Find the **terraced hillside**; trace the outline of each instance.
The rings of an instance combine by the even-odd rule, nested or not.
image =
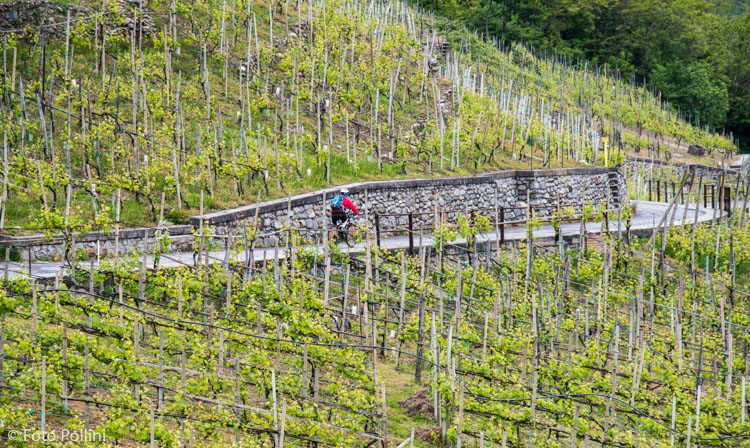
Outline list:
[[[621,447],[745,446],[750,435],[746,398],[748,325],[747,294],[748,226],[741,214],[720,223],[666,229],[652,240],[632,238],[626,230],[607,232],[589,242],[545,250],[530,238],[509,251],[471,242],[493,224],[481,215],[456,227],[443,227],[434,248],[423,248],[413,255],[380,251],[370,242],[362,256],[346,255],[333,245],[304,249],[293,231],[287,234],[286,256],[264,261],[240,261],[247,248],[241,239],[230,241],[233,252],[216,264],[207,251],[212,237],[206,234],[194,266],[152,269],[135,253],[92,270],[82,262],[54,281],[7,280],[0,291],[0,415],[3,446],[74,446],[229,447],[460,447],[559,447],[601,445]],[[609,225],[606,209],[584,217]],[[470,241],[458,247],[449,242],[460,232]],[[539,218],[528,223],[530,234]],[[618,212],[628,222],[627,208]]]
[[[113,220],[128,224],[156,223],[162,210],[167,220],[178,224],[201,209],[213,210],[293,193],[354,180],[479,172],[504,167],[553,167],[577,164],[617,164],[627,152],[663,159],[684,152],[688,143],[701,143],[717,158],[733,149],[728,139],[691,127],[663,108],[659,99],[635,80],[622,79],[607,69],[549,55],[539,55],[521,45],[499,46],[484,42],[459,27],[398,2],[266,2],[262,1],[154,2],[3,3],[2,115],[4,120],[3,199],[0,229],[66,231],[111,227]]]
[[[495,213],[454,211],[450,223],[435,209],[433,246],[411,245],[412,251],[381,251],[376,232],[367,224],[357,231],[362,253],[346,253],[329,238],[282,224],[265,234],[258,218],[246,217],[241,233],[220,234],[199,214],[190,254],[161,267],[158,260],[172,256],[163,226],[202,212],[355,180],[473,173],[507,167],[536,168],[620,164],[628,153],[673,160],[694,142],[708,148],[707,164],[726,159],[734,148],[726,138],[691,127],[663,108],[658,96],[604,68],[537,53],[519,44],[497,45],[401,2],[323,1],[106,2],[0,4],[0,31],[4,36],[0,104],[4,141],[0,231],[62,233],[66,243],[89,230],[156,224],[154,240],[144,237],[146,252],[121,251],[97,263],[66,250],[65,267],[55,279],[8,275],[11,250],[2,247],[0,301],[0,446],[282,448],[365,447],[741,447],[750,439],[746,390],[748,374],[750,223],[746,223],[748,184],[745,173],[690,167],[635,167],[627,176],[633,196],[649,198],[654,180],[670,201],[652,233],[639,239],[630,232],[634,210],[624,201],[551,206],[537,214],[524,202],[505,223],[495,199]],[[673,228],[676,203],[683,197],[680,224],[694,212],[709,181],[722,193],[729,184],[731,216],[719,207],[702,211],[703,223]],[[533,230],[546,223],[559,235],[562,222],[579,224],[581,238],[535,242]],[[501,248],[478,236],[499,231],[501,225],[524,228],[526,237]],[[255,259],[255,242],[272,237],[274,246]]]

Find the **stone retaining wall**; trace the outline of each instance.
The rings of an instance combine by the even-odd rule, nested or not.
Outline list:
[[[676,182],[680,181],[686,170],[692,169],[697,170],[696,175],[703,175],[703,183],[719,185],[721,181],[722,174],[731,175],[731,179],[735,178],[739,171],[729,168],[723,169],[719,167],[701,164],[667,162],[663,161],[643,158],[628,157],[622,166],[625,171],[625,176],[632,176],[636,171],[652,173],[655,179],[668,180],[671,178]]]
[[[605,201],[615,208],[627,194],[627,187],[620,168],[586,167],[548,170],[509,170],[474,176],[358,183],[348,185],[352,200],[361,213],[372,223],[376,214],[380,214],[380,229],[392,229],[406,224],[409,213],[419,213],[414,216],[414,228],[433,222],[436,208],[447,212],[445,218],[454,222],[458,214],[475,212],[494,216],[496,203],[505,209],[505,220],[519,219],[525,212],[527,197],[533,207],[556,205],[558,197],[563,206],[581,207],[587,203],[597,205]],[[303,237],[318,238],[323,227],[328,228],[328,220],[325,216],[330,200],[342,186],[329,189],[208,214],[204,215],[204,224],[213,227],[213,232],[218,234],[237,233],[244,227],[252,227],[257,213],[260,233],[269,235],[257,241],[262,245],[273,245],[286,228],[297,228]],[[201,217],[190,218],[193,225],[197,226]],[[545,214],[544,209],[534,213]]]
[[[409,212],[427,212],[415,215],[414,226],[432,225],[436,208],[443,212],[446,220],[454,223],[459,214],[475,212],[494,217],[496,204],[505,209],[505,220],[514,220],[525,216],[528,199],[533,207],[555,205],[558,198],[563,206],[581,207],[587,203],[596,205],[606,202],[615,208],[627,194],[627,186],[620,168],[587,167],[547,170],[509,170],[474,176],[371,182],[346,185],[356,206],[372,225],[376,214],[381,214],[380,226],[383,230],[406,225]],[[328,227],[327,209],[331,198],[341,187],[329,189],[212,213],[204,215],[204,225],[211,227],[209,234],[239,234],[244,227],[253,227],[257,210],[260,225],[259,230],[264,236],[256,241],[256,246],[272,246],[287,227],[297,228],[302,236],[311,240],[320,237],[323,226]],[[23,260],[41,261],[61,259],[64,247],[62,236],[45,241],[43,235],[17,236],[0,235],[0,247],[15,247]],[[120,230],[119,253],[126,253],[133,249],[138,252],[153,248],[157,228],[134,228]],[[76,241],[76,251],[84,250],[90,257],[105,257],[114,253],[115,238],[113,234],[93,232]],[[170,226],[162,230],[170,235],[169,251],[191,251],[193,244],[193,230],[199,227],[200,217],[194,216],[190,225]],[[544,210],[534,210],[537,215],[549,214]],[[215,238],[214,244],[223,244],[222,238]],[[387,214],[404,214],[397,218]]]
[[[90,31],[93,37],[94,10],[89,6],[80,4],[59,4],[52,1],[40,0],[22,0],[16,1],[0,2],[0,37],[12,33],[22,36],[27,36],[29,31],[37,32],[43,40],[64,38],[66,31],[68,10],[70,10],[71,29],[81,20],[92,26]],[[148,35],[156,31],[155,22],[148,8],[144,4],[143,15],[139,18],[132,18],[138,1],[118,0],[115,5],[108,3],[104,22],[98,22],[109,34],[116,33],[128,36],[131,30]]]
[[[36,28],[37,26],[42,37],[46,39],[64,37],[66,28],[66,6],[48,1],[34,0],[30,1],[8,2],[0,3],[0,35],[11,32],[22,34],[24,29],[28,26]],[[75,20],[74,12],[71,19]]]
[[[169,251],[187,251],[192,250],[193,242],[193,227],[189,225],[167,226],[159,232],[157,228],[133,228],[123,229],[119,231],[118,254],[126,254],[133,250],[140,253],[147,249],[152,249],[158,233],[162,235],[168,234],[170,240]],[[0,247],[14,247],[18,252],[22,260],[27,261],[30,257],[32,261],[50,261],[62,259],[64,249],[64,239],[61,235],[48,240],[44,235],[16,236],[0,235]],[[84,251],[90,257],[106,257],[114,254],[115,238],[114,234],[97,231],[85,235],[75,240],[76,251]]]

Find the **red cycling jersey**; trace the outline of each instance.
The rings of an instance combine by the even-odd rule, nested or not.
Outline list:
[[[358,215],[358,212],[356,208],[349,198],[345,197],[343,197],[342,206],[342,208],[348,208],[356,215]],[[332,212],[344,212],[344,210],[332,209]]]

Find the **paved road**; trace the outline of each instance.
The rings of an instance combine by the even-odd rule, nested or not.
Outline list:
[[[641,232],[650,233],[660,222],[668,207],[666,203],[643,201],[630,201],[636,204],[636,215],[632,218],[631,232]],[[31,278],[42,279],[55,278],[64,268],[61,262],[32,262],[30,266]],[[176,252],[162,255],[158,264],[162,267],[175,267],[183,265],[194,265],[193,252]],[[7,271],[8,278],[29,277],[29,264],[10,262],[6,268],[4,263],[0,264],[2,275]],[[381,239],[381,247],[390,250],[401,250],[409,248],[409,238],[405,236],[395,236]],[[256,260],[272,260],[277,256],[282,259],[286,254],[281,247],[276,255],[274,248],[268,249],[255,249],[252,256]],[[520,241],[526,238],[526,226],[505,228],[505,241]],[[561,232],[563,237],[579,236],[581,223],[567,223],[561,225]],[[534,239],[554,238],[554,227],[546,224],[533,232]],[[433,235],[414,235],[414,247],[432,246],[434,241]],[[698,210],[698,222],[710,221],[718,211],[700,206]],[[227,256],[224,250],[209,252],[210,263],[219,263],[225,261]],[[497,233],[493,231],[478,237],[479,242],[495,241],[499,239]],[[685,206],[678,206],[674,216],[674,225],[681,225]],[[688,205],[686,223],[692,223],[695,219],[695,205]],[[601,223],[586,223],[586,231],[596,233],[601,232]],[[364,242],[349,248],[344,246],[344,250],[353,253],[361,253],[364,249]],[[617,232],[620,225],[615,216],[610,222],[610,231]],[[234,260],[245,261],[247,255],[243,252]],[[465,239],[459,237],[453,244],[466,244]],[[147,256],[147,266],[153,266],[153,257]],[[625,230],[624,222],[621,229]],[[84,268],[89,266],[84,262]]]
[[[739,170],[747,166],[750,161],[750,155],[748,154],[740,154],[730,163],[730,167]]]

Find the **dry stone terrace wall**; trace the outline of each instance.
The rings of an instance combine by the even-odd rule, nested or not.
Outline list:
[[[443,217],[449,222],[456,222],[459,214],[479,213],[494,216],[495,205],[505,208],[505,220],[514,220],[524,217],[528,199],[532,206],[556,205],[558,198],[563,206],[581,207],[587,203],[599,204],[605,201],[615,208],[627,194],[626,180],[620,168],[591,167],[547,170],[508,170],[477,176],[371,182],[346,185],[356,206],[372,223],[376,214],[381,214],[380,228],[389,229],[406,226],[408,218],[406,214],[416,211],[414,228],[433,226],[435,208],[444,213]],[[253,227],[257,208],[261,233],[271,235],[258,239],[256,247],[274,245],[285,228],[296,228],[302,236],[311,240],[320,237],[322,226],[328,226],[329,219],[324,214],[332,197],[342,187],[338,187],[285,199],[274,200],[204,215],[204,224],[213,228],[210,233],[239,235],[244,227]],[[62,236],[47,240],[43,235],[19,236],[0,235],[0,247],[14,247],[23,261],[56,260],[63,256],[64,242]],[[153,228],[121,229],[118,244],[120,254],[153,249],[157,229]],[[76,239],[75,246],[78,252],[84,251],[90,257],[107,257],[114,253],[115,237],[113,233],[93,232]],[[189,251],[193,249],[193,233],[199,224],[199,217],[191,217],[191,225],[168,226],[159,233],[168,233],[170,238],[169,251]],[[219,246],[224,242],[219,238],[213,242]],[[390,214],[405,214],[399,217],[386,216]],[[542,209],[537,214],[546,214]]]
[[[12,33],[22,36],[30,37],[29,32],[38,32],[43,40],[64,38],[66,30],[67,14],[70,10],[71,29],[80,19],[90,23],[94,20],[93,15],[94,11],[88,6],[79,3],[63,4],[42,0],[22,0],[14,1],[0,2],[0,37]],[[104,22],[98,22],[107,33],[117,33],[127,36],[132,29],[145,34],[150,34],[156,31],[154,21],[150,14],[148,5],[144,5],[143,14],[140,19],[132,17],[139,0],[117,0],[116,5],[109,2],[105,11]]]
[[[624,170],[624,174],[631,183],[636,175],[641,175],[652,176],[656,180],[670,180],[679,183],[686,170],[692,169],[696,170],[696,183],[698,176],[702,176],[703,180],[702,183],[707,183],[717,185],[721,184],[722,172],[725,176],[725,182],[729,179],[735,180],[739,171],[732,169],[724,169],[708,165],[698,164],[680,163],[668,162],[643,158],[628,157],[622,166]]]
[[[376,214],[407,214],[411,212],[427,212],[415,216],[415,228],[432,225],[436,206],[449,222],[455,222],[459,214],[469,214],[473,211],[494,217],[495,204],[505,208],[505,220],[512,220],[524,217],[528,199],[532,206],[556,205],[558,198],[563,206],[582,206],[589,202],[597,205],[605,201],[616,207],[627,194],[625,179],[620,168],[591,167],[547,170],[508,170],[477,176],[371,182],[347,185],[356,206],[372,223]],[[256,208],[258,212],[260,232],[271,235],[257,240],[256,246],[273,246],[286,228],[297,228],[302,236],[311,240],[320,237],[321,226],[328,226],[329,218],[321,219],[332,197],[341,187],[295,196],[295,197],[270,201],[204,215],[204,224],[214,228],[207,233],[239,235],[244,227],[253,227]],[[0,235],[0,247],[14,247],[23,261],[58,260],[63,256],[64,242],[62,236],[48,240],[42,235],[18,236]],[[136,251],[153,250],[157,228],[132,228],[120,230],[118,245],[120,254]],[[93,232],[75,239],[76,252],[84,251],[89,257],[107,257],[114,253],[115,237],[113,233]],[[193,249],[193,232],[199,227],[199,217],[191,217],[191,225],[166,226],[160,233],[168,233],[170,238],[169,251],[189,251]],[[380,224],[385,229],[406,225],[408,217],[382,216]],[[216,238],[213,243],[219,247],[223,242],[221,238]],[[538,214],[546,214],[541,209]]]
[[[0,3],[0,35],[13,32],[22,33],[27,26],[38,27],[42,36],[46,38],[53,38],[64,37],[66,26],[66,6],[47,1],[21,1],[19,2],[6,2]],[[73,10],[73,19],[75,19],[75,10]]]
[[[459,213],[469,214],[473,211],[487,215],[494,215],[495,204],[505,208],[505,219],[512,220],[524,216],[528,199],[532,206],[556,205],[558,198],[563,206],[582,206],[588,203],[599,204],[606,201],[616,208],[627,194],[625,179],[619,168],[588,167],[548,170],[508,170],[477,176],[373,182],[345,185],[351,192],[351,198],[357,208],[373,222],[375,214],[381,214],[380,227],[386,229],[407,224],[407,216],[394,217],[393,214],[424,213],[415,215],[415,228],[433,224],[435,210],[446,211],[446,218],[454,223]],[[204,224],[212,227],[214,232],[220,234],[234,233],[239,234],[244,227],[253,227],[254,219],[257,210],[260,233],[277,233],[258,240],[258,245],[273,245],[286,228],[296,228],[306,239],[320,237],[322,226],[328,226],[328,219],[322,219],[332,197],[342,186],[325,190],[204,215]],[[196,228],[200,220],[197,216],[190,219]]]
[[[169,251],[174,252],[193,250],[193,228],[189,225],[166,226],[162,229],[152,228],[129,228],[120,230],[118,244],[118,252],[121,256],[134,250],[140,254],[145,250],[153,250],[156,239],[165,234],[169,235]],[[47,261],[60,260],[64,255],[64,238],[60,236],[49,239],[43,235],[16,236],[0,235],[0,247],[14,247],[23,261]],[[88,258],[106,257],[114,255],[116,242],[114,232],[107,233],[99,231],[89,233],[74,240],[77,252],[85,252]]]

